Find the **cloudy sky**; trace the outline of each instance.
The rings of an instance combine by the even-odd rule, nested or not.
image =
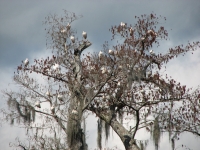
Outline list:
[[[9,89],[17,90],[12,81],[13,73],[24,58],[28,58],[32,63],[34,58],[40,58],[50,53],[50,50],[47,50],[45,44],[45,27],[42,23],[47,15],[54,14],[62,15],[64,9],[84,16],[80,19],[72,24],[72,28],[76,28],[80,37],[83,30],[88,33],[88,38],[93,44],[87,51],[100,51],[105,40],[106,41],[110,41],[111,35],[108,30],[113,25],[117,25],[122,21],[129,24],[135,24],[134,15],[138,16],[144,14],[148,14],[152,12],[167,17],[167,21],[162,21],[161,23],[169,32],[170,41],[162,41],[162,46],[154,51],[167,51],[171,47],[181,44],[185,44],[189,41],[195,41],[200,40],[200,0],[144,0],[110,0],[106,1],[94,0],[58,0],[42,0],[44,1],[34,0],[30,1],[26,0],[0,0],[0,82],[0,90]],[[189,54],[184,57],[179,58],[170,62],[167,71],[177,80],[191,87],[200,84],[200,50],[193,54]],[[8,143],[14,141],[16,136],[23,137],[24,132],[20,129],[5,124],[1,124],[0,129],[0,149],[10,150]],[[200,146],[200,139],[195,138],[191,135],[185,134],[179,143],[183,143],[194,150],[198,150]],[[93,131],[96,135],[95,124],[88,132],[88,142],[90,149],[95,148],[96,137],[93,137]],[[167,137],[163,136],[160,149],[164,150],[168,150],[170,146]],[[116,145],[121,146],[116,138],[111,138],[110,142],[112,146]],[[5,107],[5,102],[0,92],[0,108]],[[148,136],[141,133],[137,138]],[[153,148],[150,144],[149,149]]]

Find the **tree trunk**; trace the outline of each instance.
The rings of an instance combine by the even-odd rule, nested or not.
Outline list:
[[[126,150],[140,150],[140,149],[137,145],[134,138],[132,138],[132,136],[127,129],[125,129],[123,125],[120,123],[115,119],[115,118],[111,120],[110,123],[110,124],[112,128],[118,135],[123,143]]]
[[[81,110],[81,106],[76,104],[78,103],[76,98],[70,102],[70,104],[69,113],[67,125],[67,135],[68,145],[71,150],[87,150],[87,146],[85,138],[85,134],[84,131],[81,126],[82,116],[83,115]],[[73,114],[72,111],[76,106],[77,112],[77,114]]]
[[[137,145],[133,136],[122,124],[117,121],[116,116],[112,115],[111,111],[106,114],[102,113],[98,111],[93,110],[91,111],[95,112],[98,117],[99,117],[111,126],[112,128],[117,134],[120,138],[122,142],[123,143],[126,150],[140,150],[140,149]]]
[[[68,132],[67,136],[68,144],[71,150],[87,150],[88,148],[86,143],[84,130],[81,127],[81,123],[83,114],[82,109],[83,105],[84,97],[81,93],[82,81],[81,83],[82,70],[82,66],[80,57],[83,50],[89,47],[92,44],[88,41],[86,41],[79,45],[79,47],[74,49],[74,58],[75,62],[73,70],[74,75],[74,79],[73,83],[74,83],[73,87],[70,89],[73,97],[70,101],[69,108],[69,112],[67,128],[67,132]],[[78,111],[75,113],[71,111],[73,111]]]

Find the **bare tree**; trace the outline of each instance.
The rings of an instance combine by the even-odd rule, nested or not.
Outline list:
[[[136,17],[137,22],[134,26],[121,22],[121,24],[111,27],[112,41],[119,37],[121,42],[111,48],[105,43],[102,50],[98,53],[81,54],[82,52],[92,44],[87,39],[87,33],[83,32],[81,41],[76,36],[76,31],[71,28],[72,22],[79,18],[75,14],[65,11],[65,17],[60,17],[53,15],[46,18],[45,24],[48,25],[47,32],[47,47],[53,50],[52,58],[40,59],[35,59],[35,64],[30,65],[27,58],[18,68],[17,72],[14,76],[14,81],[21,86],[21,90],[17,93],[9,92],[4,92],[9,96],[8,103],[10,107],[11,113],[3,111],[6,117],[11,119],[12,124],[16,120],[24,125],[28,132],[30,130],[34,131],[30,139],[30,144],[17,144],[25,149],[30,149],[34,142],[35,149],[73,149],[86,150],[87,146],[85,138],[85,119],[88,112],[94,112],[98,118],[98,145],[101,150],[102,127],[105,128],[106,138],[108,138],[110,127],[114,130],[120,138],[123,143],[126,150],[136,150],[143,149],[143,145],[134,138],[138,130],[145,129],[152,134],[156,149],[159,149],[159,143],[161,132],[168,132],[172,145],[173,150],[175,146],[175,141],[182,132],[190,132],[199,136],[199,127],[200,123],[198,110],[200,110],[199,105],[200,92],[198,88],[194,90],[190,89],[164,74],[162,70],[170,60],[186,53],[195,51],[200,46],[199,41],[187,44],[186,46],[181,45],[174,48],[170,48],[166,54],[156,53],[151,49],[159,45],[159,40],[167,40],[168,34],[163,26],[159,26],[160,19],[166,19],[153,14]],[[46,84],[39,84],[34,77],[36,75],[41,75],[43,80],[47,80]],[[123,124],[123,118],[128,117],[132,123],[127,129]],[[58,134],[57,128],[61,129]],[[37,122],[37,117],[41,117]],[[48,129],[51,133],[47,134]]]

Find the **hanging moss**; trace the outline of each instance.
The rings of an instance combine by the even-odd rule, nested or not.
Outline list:
[[[105,143],[107,141],[110,134],[110,125],[104,121],[100,119],[98,119],[97,122],[97,144],[99,149],[102,149],[102,134],[104,130],[105,136]]]
[[[34,121],[35,123],[35,111],[34,107],[30,106],[31,114],[33,123]]]
[[[104,128],[106,140],[107,141],[110,134],[110,125],[104,121]]]
[[[136,140],[137,144],[138,146],[139,144],[140,150],[145,150],[148,144],[148,140]]]
[[[87,150],[88,148],[87,144],[86,143],[86,133],[85,135],[86,131],[86,121],[84,117],[83,122],[83,129],[82,138],[83,142],[82,140],[83,146],[82,144],[82,149],[86,149]]]
[[[140,149],[143,150],[144,150],[144,145],[141,141],[140,143]]]
[[[120,121],[121,124],[123,124],[123,114],[124,116],[123,111],[119,110],[118,113],[118,117]]]
[[[14,125],[14,118],[11,118],[10,125]]]
[[[175,141],[172,137],[171,142],[172,150],[176,149],[175,148]]]
[[[33,107],[27,103],[26,106],[20,106],[20,103],[14,98],[12,98],[9,94],[9,97],[7,101],[8,107],[13,110],[16,110],[18,113],[20,118],[17,118],[20,119],[21,117],[26,124],[26,122],[29,123],[33,121],[34,123],[35,119],[35,111],[34,107]],[[11,123],[13,126],[14,122],[14,118],[11,117]],[[16,121],[19,123],[20,123],[20,121]]]
[[[159,146],[160,139],[161,133],[159,124],[158,120],[159,122],[159,117],[156,117],[154,122],[153,133],[152,132],[153,136],[153,140],[155,147],[156,150],[158,150]]]
[[[9,97],[7,101],[7,104],[9,108],[13,110],[13,109],[16,110],[17,108],[17,103],[18,103],[16,99],[11,97],[9,94]]]
[[[102,120],[100,119],[98,119],[97,124],[97,144],[99,149],[101,150],[102,148]]]

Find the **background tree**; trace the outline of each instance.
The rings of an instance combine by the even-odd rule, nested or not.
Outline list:
[[[106,42],[99,53],[81,55],[83,51],[91,45],[91,42],[87,40],[87,32],[82,33],[82,41],[75,36],[76,31],[71,28],[71,23],[79,17],[74,14],[65,11],[65,17],[58,17],[55,15],[51,15],[46,18],[45,24],[48,25],[47,29],[47,47],[52,50],[52,56],[45,59],[35,59],[35,64],[29,65],[28,58],[18,68],[17,72],[14,76],[14,81],[21,86],[21,90],[17,93],[9,92],[4,92],[9,96],[8,103],[10,107],[11,113],[3,111],[7,119],[9,118],[13,124],[15,120],[24,125],[28,132],[33,131],[29,138],[30,144],[17,144],[25,149],[30,149],[34,145],[36,149],[79,149],[84,150],[88,148],[85,139],[85,120],[87,113],[91,111],[98,116],[98,145],[101,150],[102,127],[105,127],[106,138],[108,138],[110,126],[117,133],[127,150],[143,149],[144,145],[140,142],[136,141],[135,136],[140,129],[145,129],[152,134],[156,150],[159,146],[160,136],[162,132],[169,132],[169,136],[172,144],[172,149],[174,149],[175,141],[182,132],[191,132],[199,136],[199,100],[200,96],[198,88],[194,90],[187,88],[164,73],[166,64],[172,59],[187,52],[191,52],[195,50],[199,47],[199,42],[188,43],[186,46],[181,45],[174,48],[170,48],[168,53],[164,54],[158,53],[157,55],[152,49],[159,46],[159,41],[162,39],[166,40],[168,35],[163,26],[158,27],[160,19],[166,19],[152,14],[134,18],[138,20],[134,26],[121,22],[121,24],[116,26],[111,27],[112,40],[119,36],[120,38],[116,45],[111,48]],[[36,82],[35,75],[39,75],[47,81],[44,85]],[[129,118],[130,123],[128,128],[123,125],[124,118]],[[34,119],[40,117],[39,121]],[[57,128],[61,129],[59,134]],[[50,134],[45,134],[50,130]]]

